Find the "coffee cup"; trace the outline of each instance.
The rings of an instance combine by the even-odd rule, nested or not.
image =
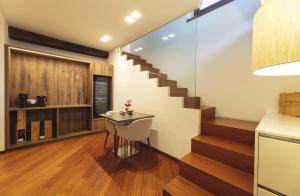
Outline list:
[[[36,104],[36,99],[27,99],[27,102],[30,104]]]

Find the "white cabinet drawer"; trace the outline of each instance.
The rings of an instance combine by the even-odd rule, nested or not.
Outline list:
[[[281,140],[273,139],[265,137],[260,136],[259,139],[258,167],[258,184],[262,185],[278,192],[291,196],[295,195],[300,196],[300,144]]]
[[[277,196],[277,195],[270,192],[264,189],[260,188],[258,188],[257,191],[257,196]]]

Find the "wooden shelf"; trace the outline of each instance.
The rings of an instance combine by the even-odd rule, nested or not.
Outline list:
[[[74,132],[66,133],[59,135],[59,138],[65,138],[72,137],[76,136],[89,134],[94,132],[96,131],[86,130],[81,130],[83,131],[78,131]]]
[[[79,136],[98,133],[102,132],[100,131],[96,131],[85,130],[74,133],[65,134],[58,136],[60,137],[54,138],[46,139],[35,141],[28,141],[23,143],[17,144],[12,144],[8,145],[7,149],[12,149],[23,148],[27,146],[37,145],[39,144],[52,142],[57,141],[63,139]]]
[[[23,147],[30,146],[32,145],[44,143],[57,140],[57,138],[48,138],[50,139],[45,139],[34,141],[27,141],[22,143],[16,144],[9,144],[7,148],[8,149],[13,149]]]
[[[41,110],[58,109],[63,108],[61,109],[66,108],[83,108],[92,107],[92,105],[88,104],[81,104],[79,105],[57,105],[41,107],[31,107],[21,108],[15,107],[9,108],[9,111],[16,111],[33,110]]]

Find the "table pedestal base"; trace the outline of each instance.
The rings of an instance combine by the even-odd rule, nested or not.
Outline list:
[[[116,155],[118,157],[121,159],[125,159],[130,157],[134,155],[139,153],[140,151],[134,147],[131,147],[130,145],[127,145],[123,146],[119,148],[118,147],[118,151]],[[115,154],[114,150],[112,150],[114,154]]]

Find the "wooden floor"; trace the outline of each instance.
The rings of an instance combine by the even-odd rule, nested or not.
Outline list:
[[[0,154],[0,195],[6,196],[15,195],[28,195],[32,196],[39,195],[77,195],[98,195],[119,196],[124,195],[135,196],[141,196],[146,195],[153,196],[162,194],[162,188],[178,174],[178,167],[175,161],[159,153],[151,153],[145,149],[139,154],[129,160],[122,161],[114,157],[109,150],[104,150],[103,145],[105,137],[105,133],[101,133],[82,137],[75,138],[58,142],[15,151],[8,152],[4,154]],[[108,147],[112,146],[111,137],[108,143]]]

